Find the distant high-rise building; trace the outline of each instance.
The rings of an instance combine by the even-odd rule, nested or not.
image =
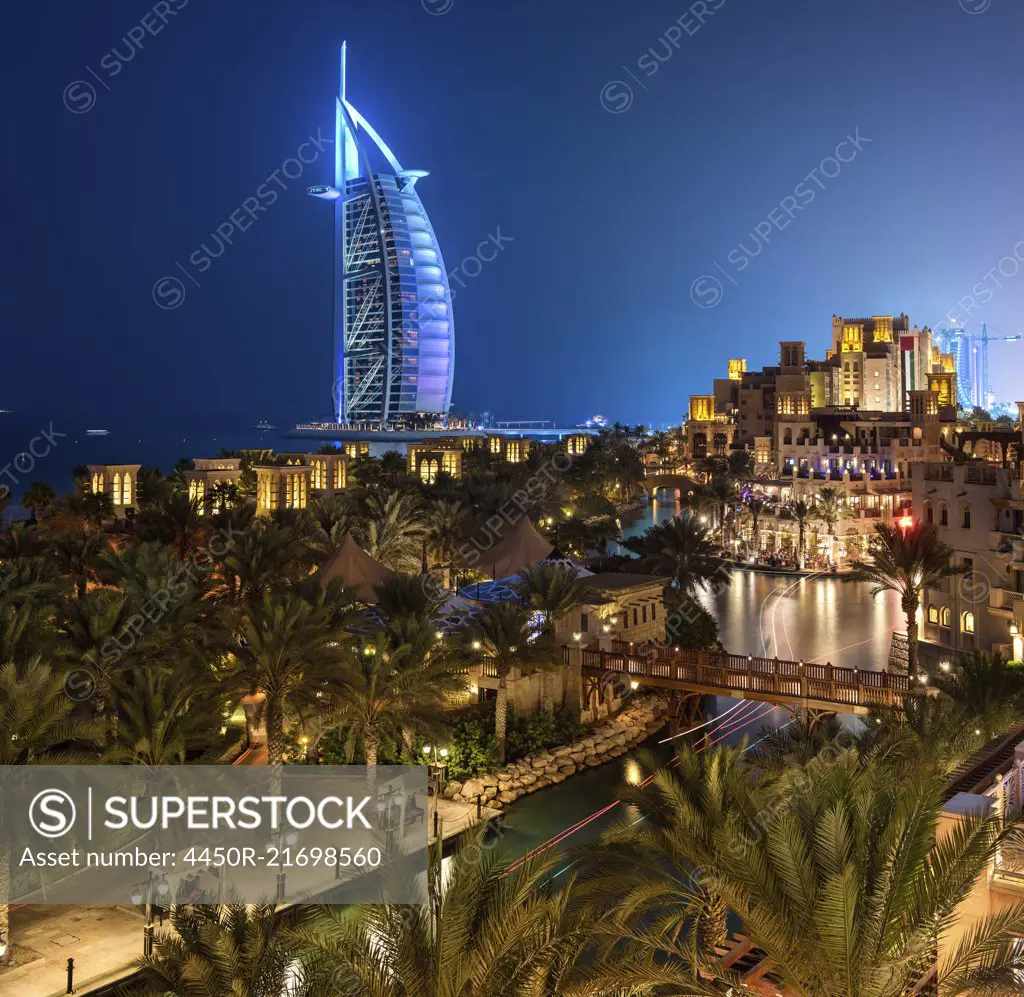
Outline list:
[[[336,130],[334,184],[309,187],[308,194],[335,202],[334,311],[334,415],[340,424],[368,423],[384,427],[416,414],[444,414],[450,409],[454,366],[454,334],[451,293],[440,249],[415,184],[428,175],[424,170],[405,170],[381,137],[346,98],[346,47],[341,48],[341,89],[336,101]]]

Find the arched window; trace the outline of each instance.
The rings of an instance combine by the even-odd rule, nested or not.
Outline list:
[[[940,526],[944,527],[949,525],[948,508],[945,503],[941,503],[939,508],[940,514]]]
[[[973,613],[969,611],[962,613],[961,620],[961,632],[967,634],[974,634],[975,630],[975,618]]]
[[[971,509],[969,504],[964,503],[961,507],[961,524],[963,529],[971,529]]]
[[[784,430],[783,441],[784,444],[792,444],[792,428],[787,428]]]
[[[114,505],[121,505],[121,477],[120,473],[115,473],[113,479],[113,493],[112,500]]]
[[[925,517],[927,524],[934,524],[934,509],[931,502],[926,502],[924,507],[925,509]]]
[[[421,460],[419,469],[421,480],[428,485],[433,485],[436,481],[439,469],[439,462],[435,459],[428,458]]]
[[[939,620],[939,615],[938,608],[934,605],[929,605],[927,611],[927,619],[929,623],[938,624]]]
[[[947,607],[943,607],[940,612],[940,626],[947,628],[951,626],[951,610]]]
[[[132,478],[130,472],[126,472],[123,481],[123,489],[122,496],[124,505],[132,505]]]

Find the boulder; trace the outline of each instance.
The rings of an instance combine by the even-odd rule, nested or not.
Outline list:
[[[457,781],[451,781],[446,784],[443,794],[444,798],[451,800],[455,799],[460,794],[463,784]]]
[[[486,788],[497,788],[498,778],[494,775],[485,775],[480,778],[481,784]]]
[[[596,754],[587,754],[584,760],[584,764],[588,766],[593,767],[601,764],[601,761]]]
[[[507,790],[498,793],[497,800],[503,804],[508,804],[513,802],[517,799],[519,794]]]
[[[496,787],[489,787],[485,788],[482,794],[483,803],[487,803],[498,795],[498,791]]]
[[[557,768],[560,773],[566,776],[573,774],[576,770],[576,765],[571,762],[566,763],[564,762]]]
[[[538,773],[531,773],[529,774],[525,774],[519,778],[520,783],[524,786],[531,786],[536,783],[539,777]]]
[[[499,795],[504,792],[508,791],[512,788],[512,784],[511,780],[505,779],[499,779],[497,785]]]

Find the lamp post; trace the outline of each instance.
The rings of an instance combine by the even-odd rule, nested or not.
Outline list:
[[[436,838],[439,832],[439,799],[444,781],[444,774],[447,768],[447,761],[448,751],[447,747],[440,748],[436,746],[424,745],[423,754],[427,758],[428,770],[428,782],[433,784],[434,806],[434,833]]]

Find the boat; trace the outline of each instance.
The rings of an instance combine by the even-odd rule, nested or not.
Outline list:
[[[280,427],[271,424],[264,420],[260,420],[253,428],[257,430],[264,431],[278,430]]]
[[[105,429],[86,429],[86,435],[93,436],[105,436],[110,434],[110,431]]]

